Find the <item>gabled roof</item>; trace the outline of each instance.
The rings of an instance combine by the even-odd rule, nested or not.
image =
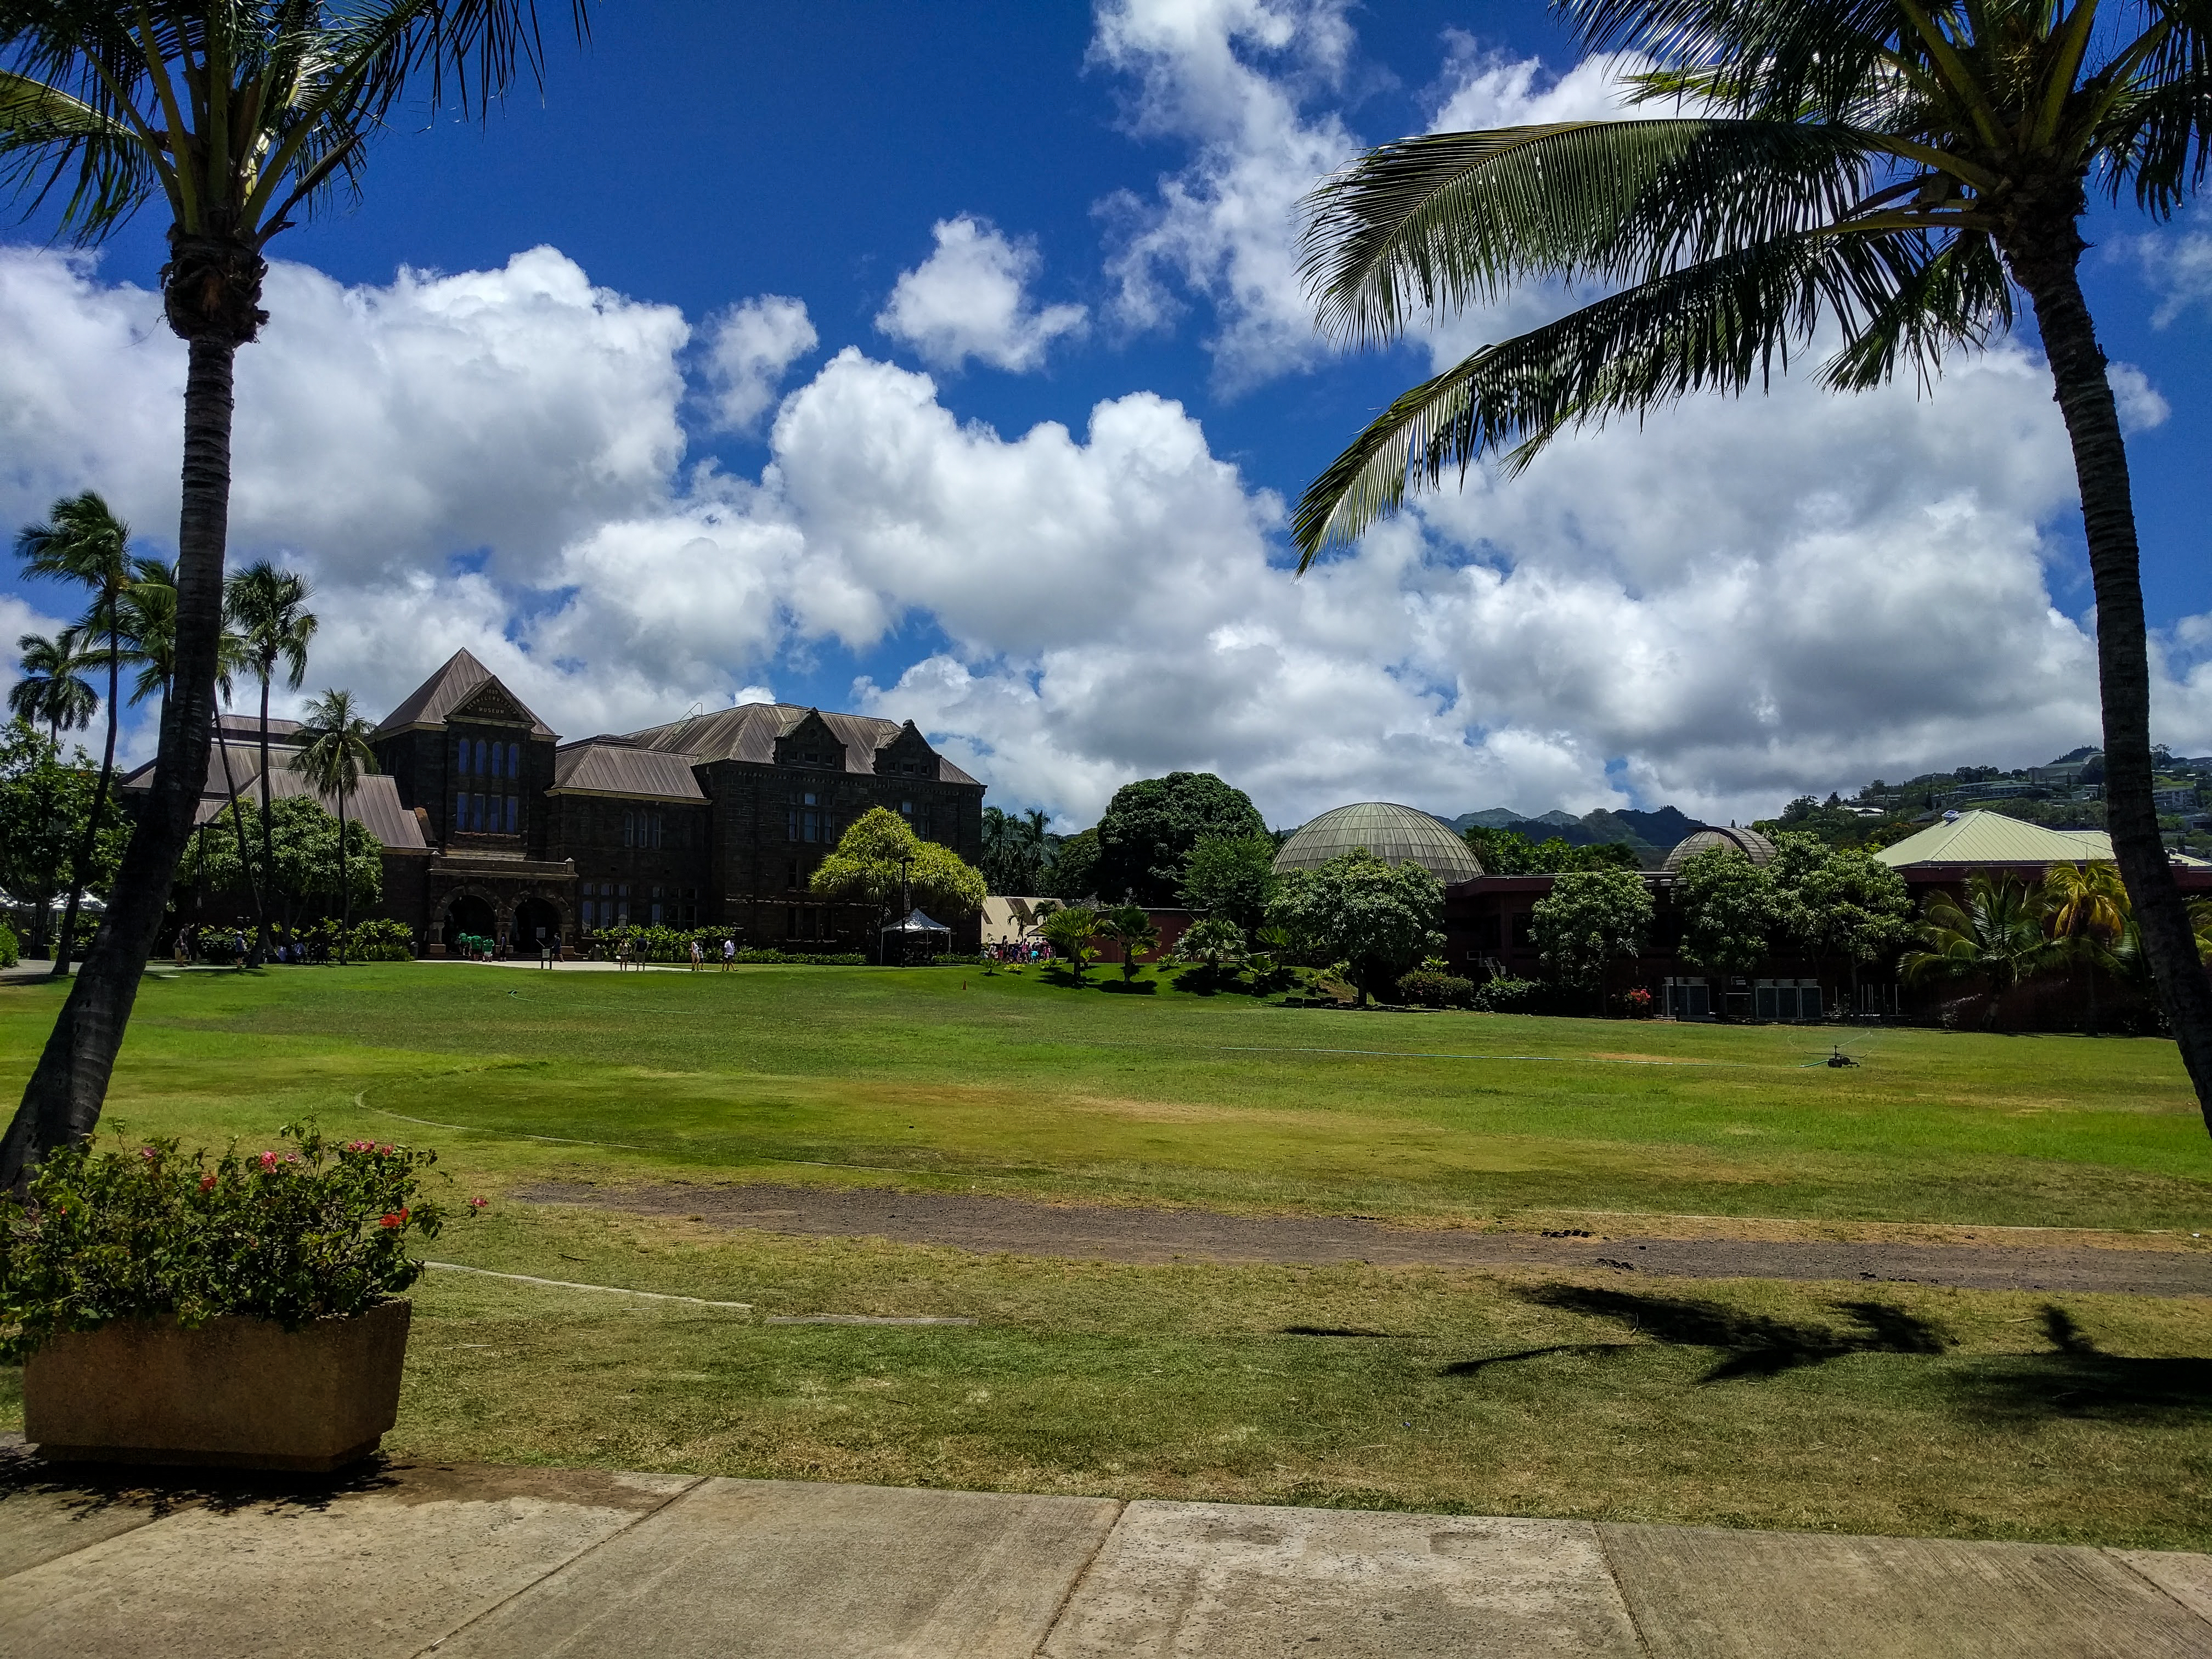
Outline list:
[[[907,728],[894,721],[784,704],[750,703],[632,732],[626,740],[639,747],[685,756],[696,763],[726,759],[772,765],[777,739],[796,730],[810,715],[817,715],[843,746],[846,772],[872,775],[874,753],[895,741]],[[939,756],[938,777],[946,782],[975,784],[978,781]]]
[[[556,751],[554,793],[597,794],[689,803],[705,801],[687,757],[673,752],[641,748],[623,738],[604,736],[562,747]]]
[[[1936,823],[1874,854],[1881,861],[1894,868],[1936,866],[1981,866],[2111,861],[2114,857],[2108,836],[2103,831],[2051,830],[1986,810],[1973,810]]]
[[[260,793],[258,736],[230,732],[224,742],[211,742],[207,772],[195,811],[195,823],[212,821],[225,812],[233,789],[242,805],[257,808]],[[348,818],[363,823],[388,850],[427,850],[419,820],[401,804],[394,779],[385,774],[366,774],[346,803]],[[336,795],[316,793],[290,763],[301,746],[295,739],[278,740],[273,720],[269,786],[271,800],[312,795],[335,816],[339,807]],[[150,791],[155,763],[148,762],[119,779],[118,790]],[[223,769],[226,750],[229,764],[228,778]]]
[[[496,677],[465,648],[456,653],[396,708],[376,729],[378,737],[417,727],[442,727],[451,714],[488,684],[495,684],[531,726],[533,737],[552,738],[557,735],[532,712]]]

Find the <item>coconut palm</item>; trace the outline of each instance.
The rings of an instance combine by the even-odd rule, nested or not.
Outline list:
[[[45,1149],[91,1133],[206,775],[222,610],[235,352],[259,331],[265,249],[278,232],[358,192],[369,142],[404,98],[412,125],[428,107],[487,112],[524,67],[536,76],[544,61],[534,0],[353,0],[343,6],[274,0],[0,0],[0,185],[53,205],[63,235],[96,244],[149,202],[167,210],[169,259],[161,273],[166,319],[187,346],[173,695],[165,703],[157,766],[101,933],[44,1049],[0,1152],[0,1182],[19,1187]],[[571,0],[575,30],[586,32],[582,0]]]
[[[305,577],[263,560],[230,575],[224,586],[224,615],[240,637],[248,667],[259,684],[258,775],[264,868],[274,868],[270,774],[269,709],[271,684],[280,660],[284,668],[288,689],[295,690],[303,684],[308,647],[319,620],[305,607],[311,589]],[[271,945],[266,912],[258,917],[256,960],[265,959]]]
[[[2044,930],[2044,908],[2035,895],[2011,876],[1977,872],[1968,878],[1963,902],[1941,891],[1928,901],[1917,932],[1923,948],[1904,954],[1899,967],[1908,983],[1942,979],[1982,981],[1991,994],[1986,1019],[1994,1019],[1998,1000],[2007,992],[2046,969],[2066,952],[2064,943],[2052,940]]]
[[[342,909],[340,963],[346,962],[347,936],[350,925],[350,886],[346,861],[347,805],[364,774],[377,770],[372,742],[374,724],[358,714],[349,690],[329,690],[320,697],[310,701],[298,733],[304,744],[289,763],[321,793],[337,797],[339,825],[338,857]]]
[[[2148,667],[2127,458],[2104,357],[2077,276],[2088,186],[2166,219],[2202,185],[2212,128],[2212,11],[2200,0],[1561,0],[1559,7],[1592,48],[1628,47],[1658,66],[1634,82],[1653,114],[1408,138],[1371,152],[1315,195],[1306,262],[1322,328],[1356,343],[1397,337],[1417,316],[1491,301],[1518,284],[1556,278],[1605,292],[1557,320],[1483,349],[1395,400],[1306,491],[1294,530],[1307,563],[1421,489],[1500,448],[1515,472],[1563,429],[1644,415],[1694,392],[1743,392],[1826,331],[1841,339],[1822,376],[1836,390],[1867,389],[1904,370],[1929,381],[1948,351],[1978,347],[2013,321],[2016,289],[2033,307],[2073,448],[2096,598],[2109,823],[2118,864],[2199,1100],[2212,1126],[2212,979],[2198,969],[2184,904],[2156,829],[2148,727]]]
[[[80,653],[88,666],[106,669],[107,685],[103,757],[86,827],[76,854],[62,930],[54,949],[52,976],[64,979],[70,973],[76,919],[110,790],[118,724],[118,641],[121,597],[131,580],[131,532],[95,491],[88,491],[55,501],[46,522],[26,526],[17,535],[15,550],[25,575],[74,581],[89,589],[93,600],[84,617],[64,633],[70,648]]]
[[[2087,995],[2089,1030],[2094,1035],[2098,1030],[2097,981],[2100,972],[2112,966],[2113,951],[2129,932],[2132,918],[2128,896],[2115,865],[2105,862],[2053,865],[2046,872],[2038,896],[2058,951],[2081,964]]]
[[[96,690],[82,674],[89,661],[75,631],[65,629],[57,639],[30,633],[19,636],[20,677],[9,690],[9,712],[28,724],[47,724],[50,743],[58,747],[60,731],[88,727],[100,702]]]

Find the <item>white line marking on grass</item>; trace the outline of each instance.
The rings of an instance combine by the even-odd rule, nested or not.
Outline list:
[[[1575,1063],[1701,1067],[1743,1066],[1747,1063],[1663,1060],[1644,1060],[1595,1056],[1504,1054],[1428,1051],[1387,1051],[1333,1048],[1212,1045],[1216,1051],[1334,1054],[1373,1057],[1398,1057],[1559,1063]]]
[[[424,1266],[434,1269],[459,1272],[549,1287],[586,1290],[649,1299],[679,1302],[710,1307],[750,1310],[753,1304],[738,1302],[718,1301],[683,1295],[646,1291],[624,1288],[562,1281],[523,1274],[496,1272],[465,1265],[426,1261]]]
[[[836,1325],[855,1326],[954,1326],[972,1327],[979,1322],[975,1318],[952,1316],[882,1316],[847,1315],[768,1316],[763,1322],[769,1325]]]

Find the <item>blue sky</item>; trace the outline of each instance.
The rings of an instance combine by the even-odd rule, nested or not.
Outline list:
[[[1221,770],[1285,823],[1346,799],[1383,796],[1438,810],[1639,805],[1763,814],[1790,793],[1966,761],[2037,762],[2095,735],[2086,585],[2063,453],[2030,335],[1917,399],[1909,386],[1842,404],[1805,385],[1574,441],[1516,484],[1481,477],[1299,584],[1287,575],[1281,511],[1374,407],[1438,363],[1534,312],[1466,319],[1393,352],[1346,358],[1312,340],[1288,268],[1296,197],[1354,146],[1429,127],[1603,112],[1610,82],[1535,5],[1348,7],[1325,0],[1108,0],[1100,5],[912,7],[833,3],[806,9],[602,6],[585,52],[552,36],[544,95],[526,88],[488,123],[394,131],[374,155],[361,204],[278,239],[269,335],[242,359],[239,551],[298,563],[320,587],[326,637],[310,676],[386,703],[465,643],[570,736],[760,695],[914,718],[1013,805],[1087,823],[1117,781],[1180,765]],[[61,261],[36,219],[0,239],[0,507],[19,523],[64,489],[106,488],[157,545],[174,522],[173,344],[149,320],[161,226],[149,214],[90,263]],[[2195,753],[2212,746],[2201,494],[2212,365],[2212,222],[2100,216],[2085,274],[2130,411],[2149,604],[2162,650],[2161,737]],[[64,596],[15,584],[0,601],[9,634],[61,614]]]

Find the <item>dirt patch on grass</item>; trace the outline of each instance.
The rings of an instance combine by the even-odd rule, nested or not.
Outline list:
[[[1977,1289],[2113,1292],[2155,1296],[2212,1296],[2212,1253],[2113,1250],[2053,1243],[1917,1243],[1816,1239],[1676,1237],[1565,1228],[1545,1233],[1414,1230],[1364,1218],[1231,1216],[1196,1210],[1042,1204],[998,1196],[767,1185],[608,1187],[546,1182],[510,1193],[520,1202],[582,1206],[798,1236],[866,1237],[976,1252],[1157,1264],[1182,1260],[1318,1266],[1357,1261],[1371,1265],[1548,1271],[1596,1271],[1662,1277],[1917,1283]]]

